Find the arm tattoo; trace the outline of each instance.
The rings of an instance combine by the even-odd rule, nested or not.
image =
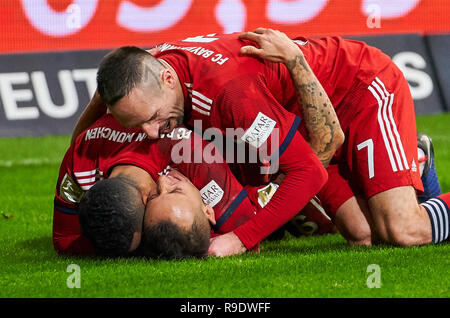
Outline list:
[[[309,144],[325,167],[326,167],[332,158],[336,150],[334,146],[336,131],[341,128],[333,107],[328,97],[320,83],[317,79],[302,55],[298,55],[292,60],[287,62],[286,65],[291,74],[297,92],[302,115],[304,119],[305,125],[307,131]]]
[[[290,71],[292,72],[297,65],[298,65],[302,66],[305,71],[309,70],[309,66],[304,62],[306,62],[303,56],[301,55],[297,55],[294,59],[287,62],[286,65],[289,70]]]
[[[299,85],[299,90],[305,94],[315,95],[314,94],[316,89],[317,84],[314,82],[309,82],[311,83],[303,84]]]
[[[331,112],[329,109],[329,105],[323,103],[323,107],[317,107],[311,104],[307,104],[303,107],[304,111],[303,115],[308,134],[308,139],[310,140],[311,146],[324,165],[327,166],[329,161],[334,153],[332,147],[334,141],[335,129],[335,123],[330,116]]]
[[[334,146],[335,144],[335,135],[337,130],[340,129],[339,122],[329,99],[316,77],[309,68],[305,76],[306,67],[302,64],[302,68],[297,68],[291,71],[295,83],[301,112],[303,116],[308,136],[309,144],[325,167],[329,164],[336,150]],[[298,63],[301,60],[297,59]]]

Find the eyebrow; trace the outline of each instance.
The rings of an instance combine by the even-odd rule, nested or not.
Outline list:
[[[178,193],[179,194],[183,194],[181,195],[187,196],[183,191],[179,189],[176,189],[170,192],[166,193],[166,195],[174,194]],[[159,195],[161,194],[156,194],[158,195],[153,195],[149,197],[150,199],[147,201],[151,201],[161,196]]]
[[[138,127],[143,124],[147,122],[155,120],[159,115],[159,111],[157,111],[152,117],[146,120],[144,120],[137,124],[132,126],[134,129],[134,127]],[[131,128],[129,127],[124,127],[127,128]]]
[[[179,189],[176,189],[168,193],[169,194],[177,193],[184,194],[185,196],[184,192]]]

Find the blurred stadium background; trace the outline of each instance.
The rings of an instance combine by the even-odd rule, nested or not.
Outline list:
[[[145,48],[167,41],[196,35],[251,30],[261,26],[278,29],[293,37],[300,36],[340,35],[364,40],[388,53],[403,71],[409,83],[416,107],[417,114],[434,114],[450,110],[450,91],[445,89],[450,85],[450,1],[446,0],[172,0],[2,0],[0,6],[0,129],[0,137],[70,134],[78,117],[95,90],[96,67],[106,51],[123,45],[137,45]]]

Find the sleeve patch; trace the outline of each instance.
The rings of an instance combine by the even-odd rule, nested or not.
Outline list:
[[[256,118],[250,127],[244,134],[240,139],[244,141],[258,149],[265,142],[272,132],[277,122],[275,121],[261,112],[259,112]]]
[[[84,194],[84,192],[82,188],[66,173],[61,183],[59,191],[60,193],[60,197],[67,202],[74,203],[79,203]]]
[[[268,204],[278,188],[278,184],[273,183],[269,183],[268,185],[262,188],[257,190],[258,196],[258,201],[259,205],[263,208]]]
[[[211,180],[207,185],[203,187],[200,191],[201,196],[204,203],[205,204],[210,206],[213,207],[219,203],[223,197],[224,193],[224,190],[213,180]]]

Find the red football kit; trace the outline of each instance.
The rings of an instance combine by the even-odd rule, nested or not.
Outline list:
[[[318,195],[327,213],[333,218],[338,208],[355,194],[367,199],[380,192],[399,186],[412,186],[419,192],[423,192],[423,186],[421,181],[417,154],[417,134],[413,100],[407,82],[402,73],[389,57],[381,51],[362,42],[333,37],[318,39],[298,38],[296,42],[301,49],[308,63],[330,98],[346,137],[345,143],[337,152],[327,170],[329,177],[328,182]],[[291,108],[294,113],[299,113]]]
[[[281,226],[294,217],[325,184],[327,175],[319,160],[298,131],[300,118],[291,112],[285,110],[286,105],[297,102],[288,70],[281,64],[262,61],[251,57],[241,56],[238,51],[244,42],[237,39],[237,34],[217,36],[213,35],[188,38],[182,41],[160,45],[155,56],[162,59],[173,67],[179,78],[185,98],[185,119],[189,125],[205,131],[210,127],[218,128],[225,136],[234,138],[237,142],[242,143],[257,151],[259,164],[274,168],[270,173],[276,173],[276,164],[285,176],[278,189],[268,204],[253,218],[233,231],[247,248],[251,248]],[[253,178],[260,177],[259,184],[267,183],[268,170],[257,171]],[[291,90],[285,89],[290,85]]]
[[[288,223],[284,227],[280,228],[283,232],[286,230],[296,237],[303,236],[320,235],[332,233],[336,233],[335,227],[330,218],[321,205],[320,201],[315,197]],[[263,209],[273,196],[279,186],[278,184],[270,182],[269,184],[256,187],[250,186],[245,186],[250,200],[258,212]]]
[[[107,178],[112,168],[119,164],[129,164],[137,166],[148,172],[155,181],[170,168],[177,169],[185,175],[200,191],[203,201],[214,209],[216,221],[216,225],[212,228],[212,234],[222,234],[233,230],[254,216],[255,210],[249,199],[246,191],[235,178],[225,162],[214,162],[207,164],[203,162],[191,162],[187,156],[193,156],[197,153],[203,151],[208,144],[197,135],[183,127],[176,128],[173,132],[157,140],[149,140],[144,133],[136,129],[125,129],[110,115],[105,115],[92,126],[79,136],[67,151],[62,162],[57,183],[54,204],[53,233],[53,241],[55,249],[59,252],[78,254],[95,254],[95,250],[87,238],[82,235],[78,219],[77,208],[79,202],[86,191],[102,178]],[[183,155],[186,162],[174,162],[171,158],[178,158],[172,155],[172,149],[178,150],[183,149]]]
[[[413,101],[405,78],[389,57],[379,50],[364,43],[335,37],[312,39],[300,37],[294,40],[300,47],[307,61],[332,102],[346,137],[345,143],[337,152],[328,169],[329,180],[319,195],[322,203],[332,215],[344,202],[356,193],[368,198],[379,192],[403,185],[412,185],[418,192],[423,190],[418,167],[416,131]],[[306,165],[307,170],[313,161],[301,138],[289,133],[290,128],[305,132],[297,117],[301,114],[291,77],[285,65],[240,55],[238,50],[250,41],[238,40],[237,34],[225,35],[198,36],[158,46],[159,51],[156,56],[168,62],[175,70],[181,81],[185,96],[185,111],[190,125],[194,125],[194,120],[200,120],[203,128],[216,127],[226,134],[226,128],[243,128],[245,134],[239,138],[255,148],[269,148],[272,139],[268,137],[275,127],[279,129],[279,153],[290,150],[280,157],[280,170]],[[302,177],[291,175],[269,205],[248,224],[243,225],[234,231],[247,247],[265,235],[264,226],[270,231],[287,220],[312,197],[316,188],[314,182],[305,178],[315,179],[314,174],[304,173]]]

